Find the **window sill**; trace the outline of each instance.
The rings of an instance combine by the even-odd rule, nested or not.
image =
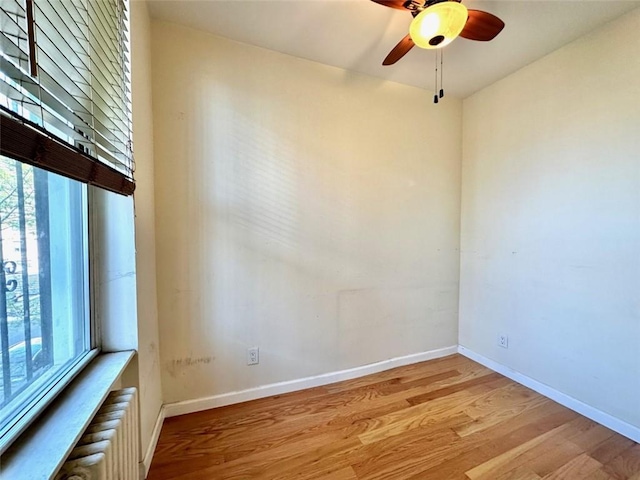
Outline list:
[[[22,478],[45,479],[51,478],[58,470],[101,405],[111,389],[135,354],[134,351],[100,354],[78,375],[45,411],[0,458],[0,473],[3,478]]]

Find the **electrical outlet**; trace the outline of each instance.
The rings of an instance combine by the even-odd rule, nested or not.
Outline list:
[[[259,364],[259,347],[252,347],[247,350],[247,365],[255,365]]]
[[[498,337],[498,346],[502,347],[503,348],[508,349],[508,336],[504,334],[500,334]]]

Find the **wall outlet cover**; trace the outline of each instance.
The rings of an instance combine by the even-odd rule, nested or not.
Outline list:
[[[255,365],[259,364],[259,347],[252,347],[247,350],[247,365]]]

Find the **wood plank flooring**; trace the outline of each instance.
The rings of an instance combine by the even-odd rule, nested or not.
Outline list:
[[[400,368],[353,380],[165,420],[148,480],[260,479],[391,480],[640,480],[640,445],[607,429],[460,355],[453,356]]]

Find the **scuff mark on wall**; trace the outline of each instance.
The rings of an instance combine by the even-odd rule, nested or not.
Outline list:
[[[165,366],[167,370],[172,377],[175,377],[179,375],[184,374],[184,371],[195,366],[209,364],[215,360],[215,357],[211,356],[204,357],[200,357],[196,358],[189,357],[171,360],[166,362]]]

